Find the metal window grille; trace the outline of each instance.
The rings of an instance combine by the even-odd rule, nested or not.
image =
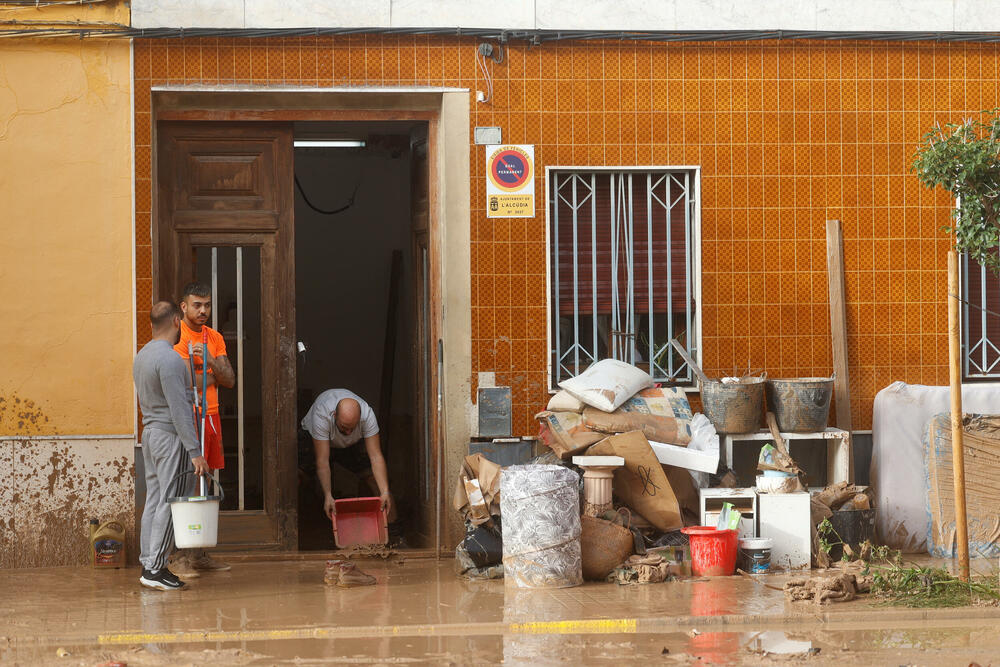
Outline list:
[[[260,256],[260,248],[253,246],[197,246],[196,251],[197,275],[211,285],[213,306],[210,326],[222,334],[227,346],[227,354],[236,376],[236,385],[233,389],[219,388],[220,416],[223,427],[224,447],[236,441],[236,467],[230,465],[214,474],[228,491],[225,509],[246,510],[259,510],[264,508],[261,434],[263,429],[260,386]],[[230,461],[231,449],[226,456]]]
[[[966,379],[994,379],[1000,377],[1000,317],[989,312],[1000,313],[1000,277],[963,253],[960,260],[962,298],[966,300],[962,305],[963,374]]]
[[[697,182],[694,170],[551,170],[549,175],[548,192],[549,221],[551,385],[576,375],[601,358],[620,359],[646,369],[657,382],[680,384],[693,382],[693,374],[669,343],[675,336],[697,356],[694,232]]]

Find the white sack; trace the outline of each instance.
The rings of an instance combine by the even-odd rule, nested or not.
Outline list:
[[[613,412],[626,401],[640,391],[654,384],[650,375],[644,371],[624,362],[612,359],[604,359],[593,364],[578,376],[560,382],[559,386],[584,403],[605,412]]]
[[[584,404],[578,399],[565,390],[562,390],[553,395],[547,405],[546,410],[552,412],[569,412],[582,413],[584,409]]]
[[[927,510],[928,475],[925,463],[923,436],[928,424],[937,413],[950,412],[950,387],[915,385],[896,382],[876,394],[873,407],[873,447],[870,478],[874,493],[878,534],[884,544],[907,553],[926,552],[930,520]],[[965,413],[1000,414],[1000,383],[962,385],[963,409]]]

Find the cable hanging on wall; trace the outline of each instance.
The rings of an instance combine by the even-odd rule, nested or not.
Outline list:
[[[484,103],[488,103],[492,100],[493,94],[493,79],[489,67],[487,59],[491,59],[497,64],[502,64],[504,57],[503,45],[498,45],[495,47],[487,42],[483,42],[478,45],[475,57],[480,71],[481,71],[485,85],[486,91],[477,91],[477,101]]]
[[[318,207],[311,202],[305,192],[297,176],[294,176],[295,185],[304,202],[314,211],[323,215],[334,215],[346,211],[354,205],[357,192],[360,185],[360,179],[356,184],[352,193],[345,205],[335,209],[325,210]]]

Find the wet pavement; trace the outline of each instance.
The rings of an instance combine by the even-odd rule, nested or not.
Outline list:
[[[0,571],[0,661],[21,664],[97,665],[113,659],[131,665],[226,664],[590,664],[653,660],[670,664],[814,664],[959,665],[1000,663],[1000,608],[914,610],[880,607],[863,600],[818,607],[811,603],[786,603],[782,593],[738,577],[636,586],[591,583],[571,589],[527,590],[505,587],[502,581],[469,582],[453,575],[450,561],[392,559],[388,561],[359,561],[359,565],[378,579],[377,586],[345,589],[323,585],[324,561],[235,562],[231,572],[207,574],[191,582],[187,591],[156,592],[138,586],[138,569],[111,571],[71,568]],[[780,586],[784,577],[774,574],[767,581]]]

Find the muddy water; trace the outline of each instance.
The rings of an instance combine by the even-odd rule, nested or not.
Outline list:
[[[736,577],[629,587],[592,583],[578,588],[537,591],[505,587],[503,582],[467,582],[452,575],[450,562],[419,561],[362,563],[379,581],[375,587],[336,589],[323,585],[323,561],[238,563],[231,572],[206,575],[191,582],[189,590],[166,593],[139,588],[137,570],[97,571],[82,568],[0,571],[0,660],[28,664],[92,665],[114,658],[133,664],[403,664],[418,663],[492,664],[597,663],[654,659],[682,664],[779,664],[806,660],[820,664],[986,664],[1000,654],[1000,609],[966,610],[927,613],[873,608],[864,600],[820,609],[810,604],[787,604],[780,593]],[[60,648],[71,656],[55,657]]]

